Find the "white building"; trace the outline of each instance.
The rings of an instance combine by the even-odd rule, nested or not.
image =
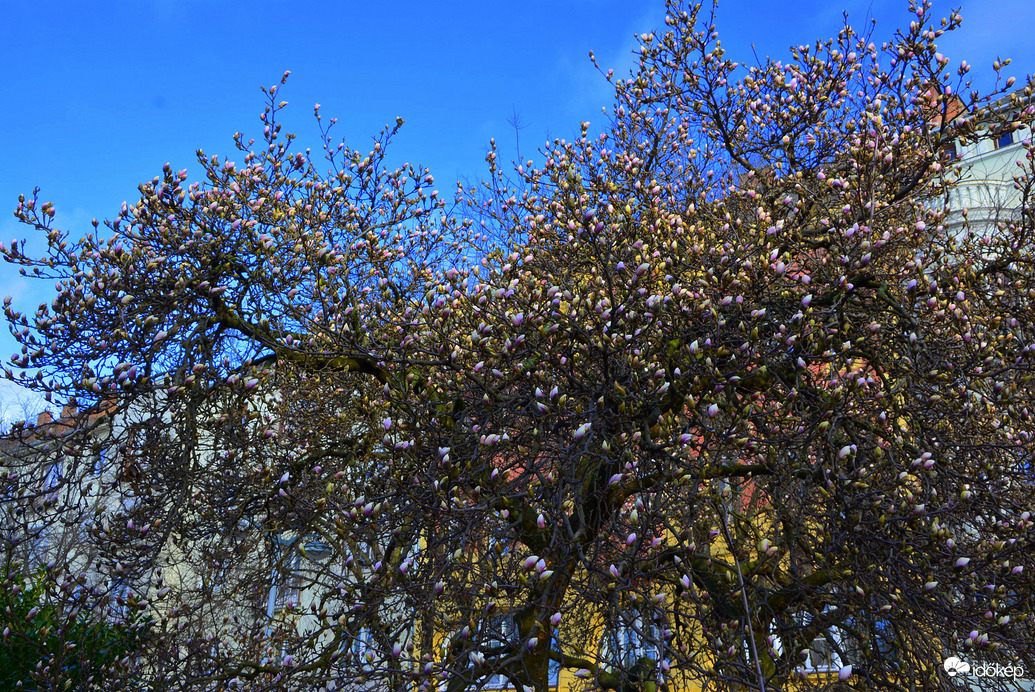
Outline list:
[[[1007,115],[1017,115],[1021,109],[1032,106],[1031,98],[1023,95],[1022,89],[1001,99],[992,105],[992,111],[997,116],[995,125],[978,128],[975,134],[954,143],[944,150],[945,161],[952,164],[960,176],[957,184],[948,191],[946,202],[950,210],[945,227],[959,237],[964,231],[965,222],[969,222],[969,232],[985,236],[994,234],[1000,224],[1006,224],[1016,219],[1022,204],[1022,185],[1017,181],[1031,163],[1026,160],[1027,150],[1023,143],[1031,141],[1032,133],[1031,128],[1011,118],[1002,118]]]

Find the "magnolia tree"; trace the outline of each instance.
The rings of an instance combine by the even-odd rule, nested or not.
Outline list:
[[[169,166],[105,227],[78,241],[52,226],[53,206],[24,198],[16,215],[49,241],[42,257],[13,244],[2,251],[29,274],[59,281],[55,300],[28,316],[8,304],[7,317],[23,347],[7,376],[78,405],[50,440],[7,462],[3,502],[23,527],[43,517],[82,527],[89,554],[49,559],[51,579],[124,584],[124,602],[149,618],[144,654],[126,664],[134,683],[157,689],[463,689],[499,686],[541,691],[557,683],[614,690],[951,689],[946,657],[1033,671],[1032,383],[1035,343],[1030,141],[1016,182],[1024,203],[996,226],[944,231],[945,198],[960,176],[940,153],[951,142],[1032,126],[1031,90],[968,95],[967,65],[952,69],[935,44],[959,19],[933,23],[926,4],[914,7],[915,22],[881,44],[846,27],[834,40],[793,48],[787,62],[735,63],[726,56],[708,12],[671,2],[664,30],[640,37],[639,62],[627,79],[605,73],[616,94],[606,127],[545,145],[538,158],[505,172],[490,152],[488,181],[443,201],[426,169],[386,167],[387,129],[367,154],[335,144],[325,128],[323,152],[295,151],[280,126],[279,86],[269,88],[262,138],[235,137],[240,160],[200,157],[207,180],[192,184]],[[1013,676],[981,680],[1011,690]]]

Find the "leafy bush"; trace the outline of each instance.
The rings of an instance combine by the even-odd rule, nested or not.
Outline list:
[[[0,690],[90,689],[101,682],[108,673],[127,670],[132,664],[133,654],[141,649],[147,629],[147,622],[139,619],[119,620],[108,616],[98,608],[81,608],[88,601],[95,601],[88,588],[66,582],[58,585],[55,572],[42,568],[29,575],[17,566],[8,569],[0,593],[3,643],[0,647]]]

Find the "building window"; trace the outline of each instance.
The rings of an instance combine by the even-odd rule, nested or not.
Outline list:
[[[133,595],[132,589],[124,578],[114,578],[109,583],[110,588],[109,591],[108,614],[110,618],[118,620],[128,619],[132,611],[129,601]]]
[[[831,626],[813,638],[807,649],[801,650],[801,655],[804,659],[800,667],[803,672],[828,672],[840,669],[843,664],[835,649],[841,649],[843,645],[840,628]],[[799,627],[807,627],[813,622],[813,616],[808,613],[799,613],[796,618]]]
[[[364,625],[352,641],[350,648],[353,659],[361,670],[368,672],[372,670],[375,657],[375,650],[373,634],[371,629]]]
[[[60,483],[62,479],[63,467],[63,463],[59,461],[50,466],[44,481],[44,490],[50,490],[56,488]]]
[[[950,142],[942,146],[939,152],[939,158],[944,162],[952,162],[959,158],[959,154],[956,143]]]
[[[803,665],[803,669],[808,672],[827,672],[841,669],[841,664],[840,657],[833,650],[826,636],[821,635],[813,640],[807,651],[807,657]]]
[[[276,596],[274,601],[275,609],[279,610],[298,605],[301,587],[302,556],[296,551],[292,550],[282,557],[279,568],[279,578],[276,587]]]
[[[619,621],[607,628],[601,643],[601,663],[605,668],[629,670],[644,658],[656,661],[661,657],[664,639],[663,615],[659,613],[642,613],[638,610],[621,614]]]
[[[97,450],[93,460],[93,474],[97,476],[103,476],[104,473],[108,466],[108,450],[102,447]]]
[[[995,149],[1003,148],[1012,144],[1013,142],[1013,135],[1012,131],[1007,131],[997,136],[995,140]]]
[[[486,650],[493,651],[505,651],[504,647],[516,644],[519,639],[519,632],[514,618],[507,614],[497,617],[488,619],[482,623],[481,643]],[[480,688],[496,690],[510,688],[510,680],[504,673],[494,673],[486,678]],[[548,686],[557,687],[559,680],[560,664],[551,660],[549,666]],[[552,640],[552,646],[556,647],[556,631]],[[493,656],[498,660],[504,659],[507,655]]]
[[[518,632],[515,620],[509,614],[498,617],[489,619],[483,623],[481,641],[489,649],[496,649],[518,642]],[[506,689],[509,685],[509,679],[502,672],[489,676],[481,687],[487,689]]]

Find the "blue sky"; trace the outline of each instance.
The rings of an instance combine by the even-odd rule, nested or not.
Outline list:
[[[291,103],[285,126],[299,133],[299,145],[317,145],[312,106],[321,103],[323,116],[339,118],[337,133],[353,146],[364,147],[382,126],[400,116],[407,121],[391,152],[394,158],[430,166],[443,192],[458,178],[478,179],[489,138],[496,137],[508,157],[515,157],[514,117],[519,121],[522,154],[528,158],[547,138],[572,136],[581,120],[598,121],[611,93],[586,56],[592,48],[601,66],[623,74],[631,66],[636,34],[663,27],[664,3],[656,0],[525,0],[519,4],[461,0],[390,3],[250,0],[111,0],[93,3],[8,0],[0,24],[0,64],[4,69],[5,103],[0,112],[0,240],[6,243],[27,233],[11,216],[19,195],[39,186],[43,197],[56,203],[58,224],[81,236],[92,218],[113,217],[123,200],[134,201],[137,184],[159,173],[164,162],[197,174],[194,152],[230,153],[233,132],[256,133],[263,102],[259,85],[276,83],[286,69],[293,73],[281,96]],[[750,61],[752,44],[759,55],[786,56],[788,46],[836,35],[845,10],[856,27],[876,18],[878,39],[908,20],[906,0],[791,0],[780,3],[757,0],[724,0],[719,9],[718,30],[733,59]],[[978,85],[987,86],[991,62],[998,56],[1015,58],[1009,73],[1018,77],[1035,70],[1035,9],[1030,0],[969,0],[963,4],[964,28],[940,44],[952,61],[968,60]],[[53,287],[23,279],[8,265],[0,265],[0,295],[11,295],[30,312]],[[5,328],[0,329],[0,358],[15,351],[15,343]],[[0,385],[0,419],[10,392]],[[949,3],[935,6],[947,14]]]

